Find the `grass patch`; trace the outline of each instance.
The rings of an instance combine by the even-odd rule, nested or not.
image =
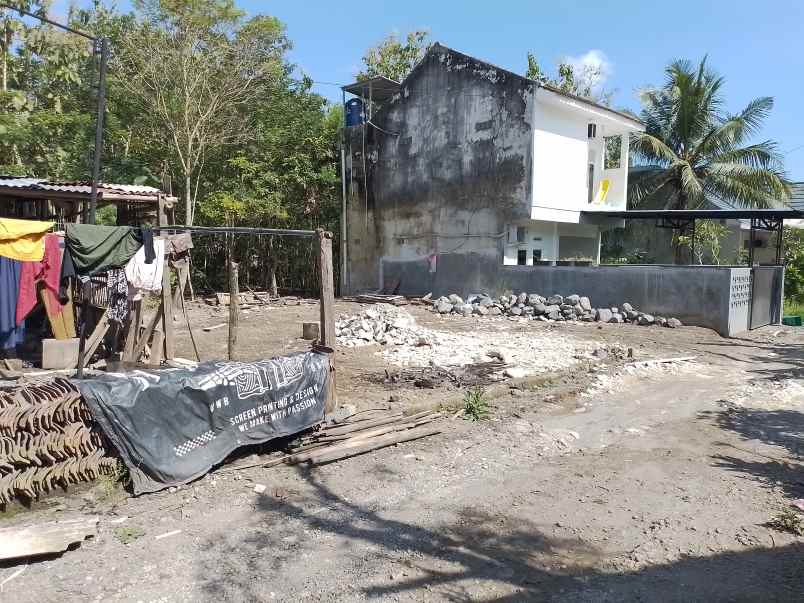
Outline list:
[[[793,509],[784,509],[776,515],[768,522],[768,526],[777,530],[791,533],[798,536],[804,536],[804,514]]]
[[[464,399],[464,418],[471,421],[477,421],[488,420],[490,413],[490,407],[484,389],[477,387],[466,392]]]
[[[117,501],[123,497],[124,493],[123,488],[130,480],[130,475],[128,469],[122,461],[118,459],[117,463],[111,472],[103,475],[99,479],[101,490],[101,499],[105,501]]]
[[[784,303],[784,307],[783,316],[800,316],[804,317],[804,303],[797,301],[793,300],[785,299]]]
[[[127,545],[135,541],[145,535],[145,531],[141,528],[137,526],[124,526],[122,527],[115,528],[113,532],[116,539],[123,544]]]

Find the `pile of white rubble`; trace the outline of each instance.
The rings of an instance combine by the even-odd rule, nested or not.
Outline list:
[[[385,304],[377,304],[367,308],[359,314],[340,317],[336,322],[336,335],[340,346],[349,347],[382,344],[382,356],[391,363],[402,366],[458,366],[493,361],[502,361],[506,366],[501,377],[521,377],[531,374],[562,369],[577,363],[581,358],[590,358],[596,344],[563,334],[560,338],[549,332],[521,332],[500,324],[479,325],[470,332],[449,332],[428,329],[417,325],[413,317],[404,309]]]
[[[385,344],[410,345],[430,345],[430,331],[416,326],[414,318],[404,310],[388,304],[375,304],[356,315],[342,316],[335,322],[335,334],[340,345],[347,347],[355,347],[374,343]]]

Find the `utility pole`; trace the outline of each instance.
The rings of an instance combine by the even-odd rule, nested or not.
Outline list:
[[[97,108],[95,142],[94,146],[90,204],[89,215],[89,224],[95,224],[96,220],[97,201],[103,146],[103,133],[105,106],[106,84],[106,75],[109,51],[108,39],[104,37],[99,40],[99,52],[100,56],[99,73],[99,79],[97,97]]]

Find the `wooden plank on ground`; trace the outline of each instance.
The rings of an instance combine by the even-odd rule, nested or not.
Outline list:
[[[4,528],[0,529],[0,560],[15,559],[47,554],[61,553],[74,543],[81,542],[88,537],[93,537],[96,533],[99,516],[88,516],[29,526]]]

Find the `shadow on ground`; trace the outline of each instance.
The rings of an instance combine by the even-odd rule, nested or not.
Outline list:
[[[279,599],[304,593],[316,600],[396,599],[514,601],[793,601],[804,593],[804,546],[799,545],[688,559],[635,571],[607,571],[614,566],[599,550],[577,539],[549,537],[532,521],[508,515],[509,508],[494,509],[494,514],[467,507],[459,511],[451,523],[433,528],[424,526],[425,508],[414,521],[402,521],[340,497],[322,482],[316,469],[297,468],[311,491],[297,500],[282,500],[269,496],[261,497],[254,512],[266,517],[261,528],[246,535],[205,543],[215,557],[198,565],[198,577],[206,600],[266,600],[272,590],[282,594]],[[627,551],[619,557],[627,561]]]
[[[715,444],[750,455],[750,460],[746,460],[746,454],[723,454],[714,456],[715,464],[724,469],[750,476],[766,487],[782,487],[788,496],[795,498],[804,497],[804,465],[801,461],[804,457],[804,413],[789,409],[771,410],[731,407],[721,411],[702,413],[701,417],[710,420],[719,428],[739,435],[746,443],[745,447],[737,447],[722,443]],[[756,449],[757,442],[779,448],[779,453],[766,453]]]

